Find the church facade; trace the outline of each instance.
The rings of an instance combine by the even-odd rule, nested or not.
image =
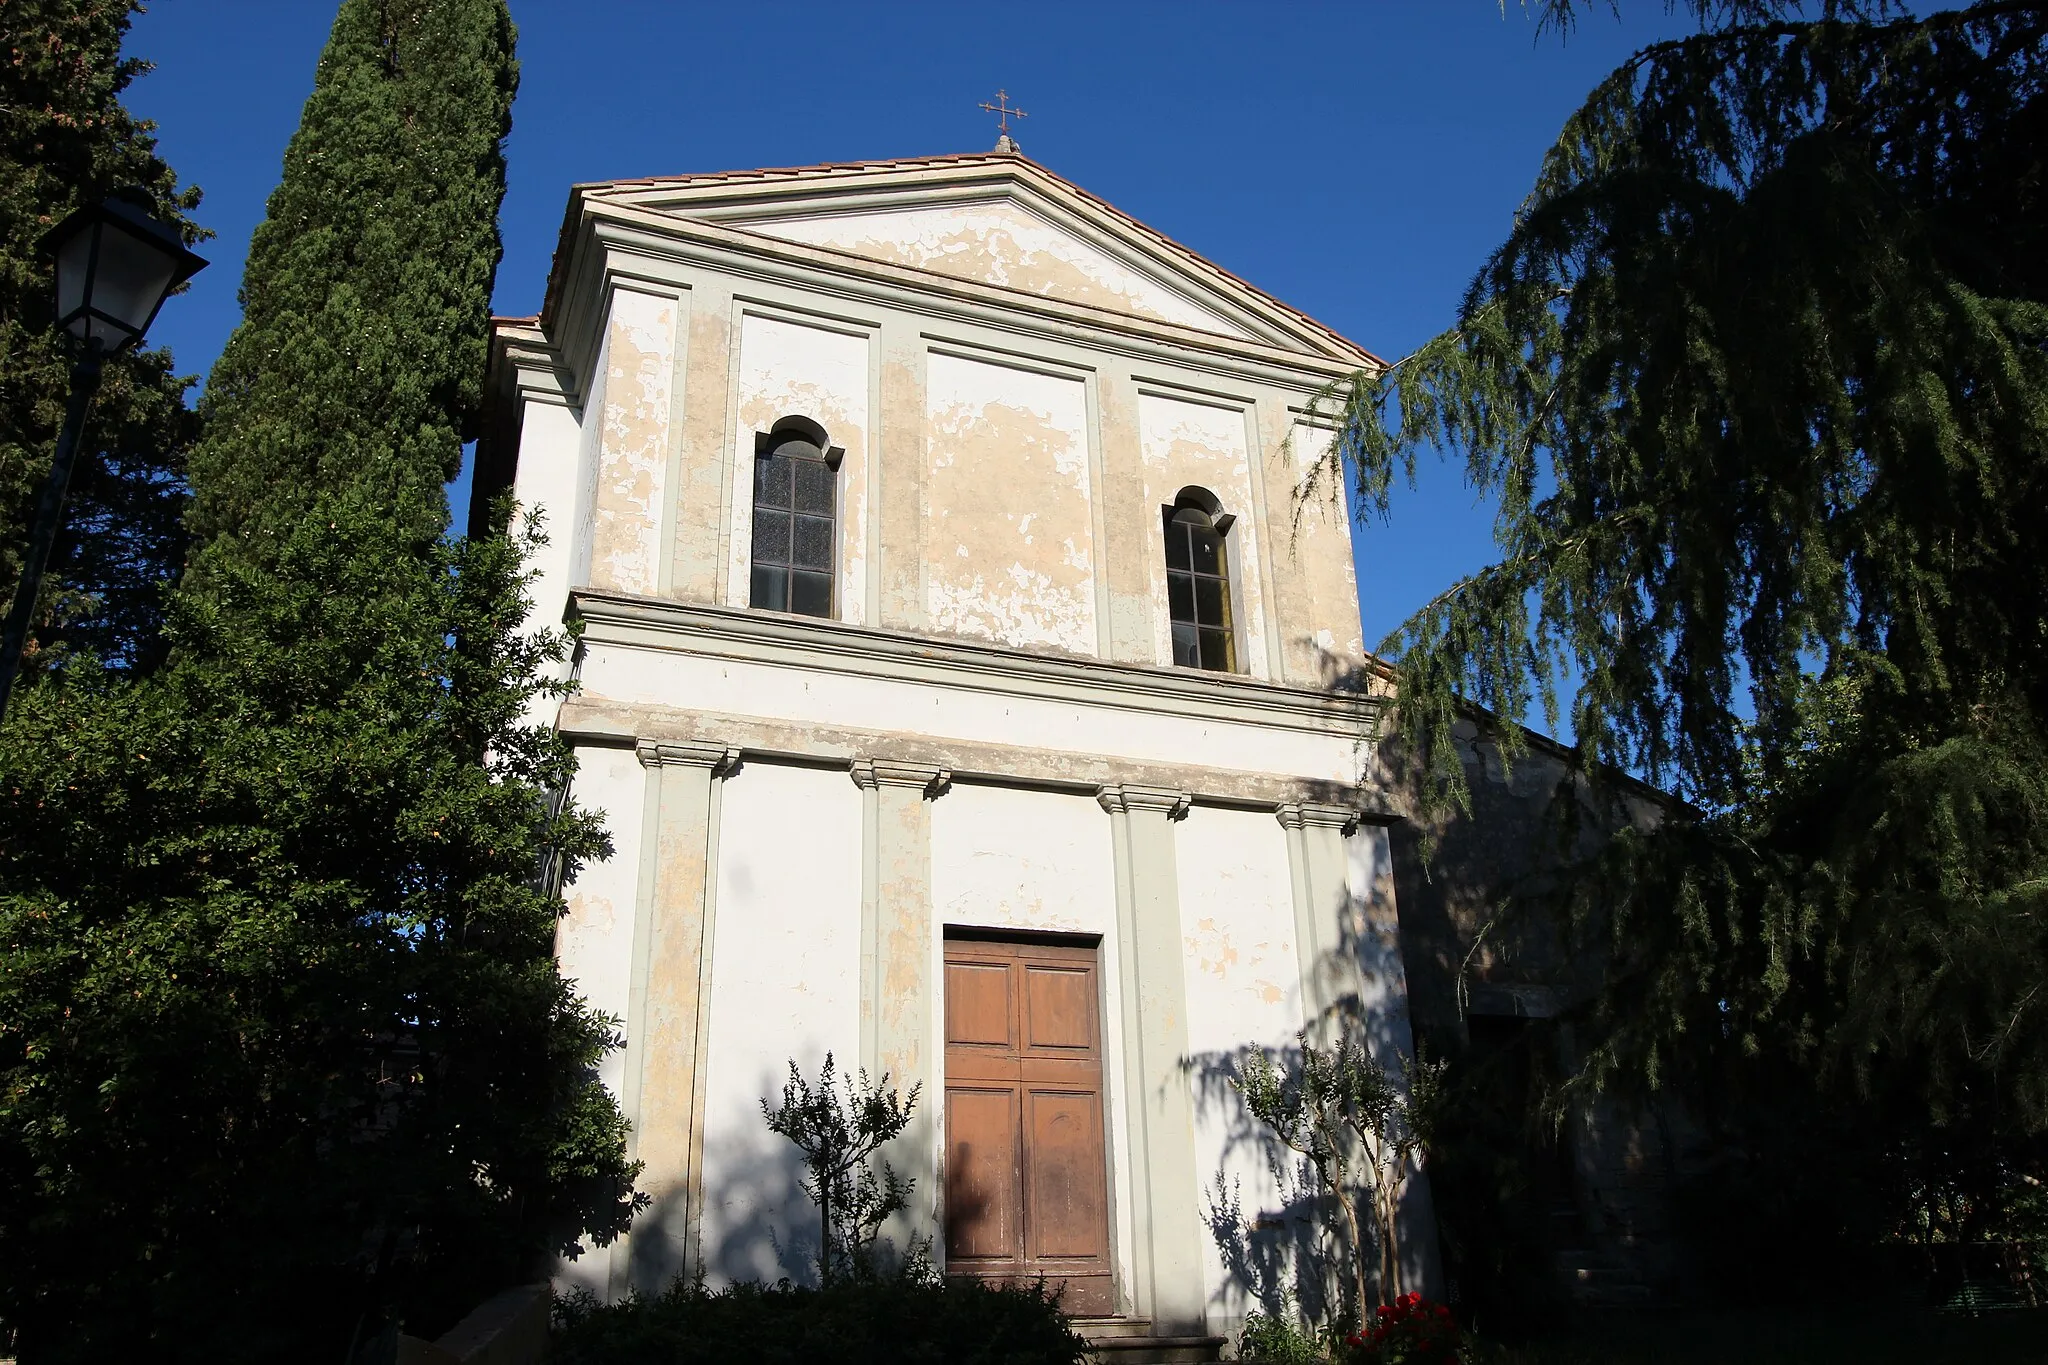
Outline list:
[[[825,1057],[920,1092],[913,1125],[888,1156],[917,1186],[895,1239],[926,1236],[945,1271],[1061,1281],[1069,1310],[1189,1336],[1232,1330],[1259,1294],[1219,1233],[1226,1204],[1266,1229],[1290,1217],[1263,1139],[1227,1083],[1236,1059],[1348,1011],[1390,1065],[1411,1046],[1389,833],[1394,808],[1375,759],[1379,675],[1364,649],[1344,492],[1300,493],[1331,437],[1312,418],[1315,392],[1377,360],[1365,351],[1012,151],[595,184],[573,190],[542,314],[497,322],[476,501],[503,487],[544,523],[535,615],[580,623],[573,691],[549,716],[579,751],[574,799],[604,815],[616,852],[571,883],[557,945],[564,971],[626,1037],[602,1072],[625,1108],[650,1205],[624,1240],[565,1262],[560,1279],[612,1299],[673,1280],[805,1279],[818,1234],[792,1148],[762,1121],[792,1062],[813,1076]],[[1436,1272],[1425,1179],[1408,1192],[1407,1279],[1430,1289]]]

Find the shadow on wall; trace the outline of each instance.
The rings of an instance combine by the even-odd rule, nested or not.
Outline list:
[[[703,1157],[702,1274],[709,1285],[749,1281],[771,1284],[784,1279],[799,1287],[817,1287],[821,1233],[817,1208],[802,1186],[803,1165],[796,1146],[770,1132],[757,1106],[750,1115],[760,1129],[758,1136],[732,1134],[715,1143],[707,1141]],[[770,1102],[780,1093],[782,1077],[766,1070],[754,1088]]]
[[[701,1231],[703,1280],[712,1287],[741,1282],[773,1284],[781,1280],[801,1288],[819,1288],[823,1234],[819,1208],[804,1184],[806,1173],[802,1154],[795,1144],[770,1131],[758,1105],[751,1111],[760,1128],[759,1135],[731,1130],[717,1143],[707,1142],[703,1162],[705,1177]],[[892,1237],[886,1228],[872,1247],[871,1266],[882,1273],[894,1273],[925,1248],[912,1236]],[[781,1092],[782,1078],[765,1071],[755,1085],[763,1102],[773,1103]],[[656,1225],[686,1197],[680,1190],[641,1216]],[[923,1192],[914,1185],[911,1192],[914,1199]]]
[[[1209,1299],[1213,1317],[1237,1324],[1248,1311],[1327,1324],[1342,1316],[1351,1297],[1353,1255],[1362,1252],[1371,1266],[1378,1263],[1378,1246],[1348,1247],[1335,1198],[1323,1187],[1306,1162],[1249,1113],[1235,1083],[1248,1059],[1264,1055],[1290,1077],[1301,1074],[1300,1046],[1248,1046],[1232,1051],[1194,1054],[1183,1063],[1198,1116],[1224,1133],[1224,1157],[1262,1168],[1272,1182],[1273,1202],[1250,1209],[1244,1208],[1242,1183],[1219,1170],[1204,1195],[1204,1218],[1228,1278]],[[1401,1005],[1399,942],[1374,929],[1366,900],[1350,892],[1340,915],[1340,945],[1321,955],[1309,973],[1322,998],[1334,1001],[1310,1021],[1309,1036],[1325,1043],[1344,1033],[1362,1044],[1405,1092],[1403,1065],[1411,1061],[1410,1024]],[[1429,1217],[1412,1172],[1403,1208],[1402,1273],[1410,1284],[1423,1284],[1434,1230],[1417,1227],[1416,1213]]]

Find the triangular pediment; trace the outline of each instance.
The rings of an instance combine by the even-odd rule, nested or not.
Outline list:
[[[869,258],[1064,301],[1251,339],[1245,327],[1146,271],[1116,257],[1072,229],[1040,217],[1012,199],[998,198],[925,207],[911,206],[803,217],[779,217],[735,223],[781,239],[834,248]]]
[[[1374,358],[1340,336],[1019,155],[991,154],[615,182],[581,187],[588,198],[688,218],[904,270],[1354,363],[1372,364]]]

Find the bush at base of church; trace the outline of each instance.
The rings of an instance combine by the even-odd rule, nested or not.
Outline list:
[[[1081,1365],[1087,1347],[1060,1312],[1056,1295],[1042,1284],[1008,1288],[992,1287],[977,1281],[881,1277],[846,1280],[823,1289],[742,1284],[714,1292],[679,1283],[658,1297],[605,1306],[585,1295],[557,1303],[552,1365],[819,1365],[823,1362],[868,1365]]]
[[[1374,1323],[1347,1338],[1343,1360],[1349,1365],[1459,1365],[1460,1333],[1449,1307],[1424,1300],[1420,1294],[1411,1292],[1377,1309]]]

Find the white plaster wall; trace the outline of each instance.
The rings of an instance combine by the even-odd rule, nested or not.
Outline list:
[[[1203,719],[884,678],[679,654],[608,644],[589,644],[581,673],[584,699],[671,706],[683,698],[698,711],[1000,744],[1169,764],[1186,763],[1355,784],[1367,780],[1369,752],[1362,737]]]
[[[1048,647],[1085,655],[1096,653],[1095,573],[1085,385],[1080,380],[933,352],[927,362],[926,574],[928,619],[936,631],[1028,647]]]
[[[1268,813],[1194,807],[1177,829],[1175,847],[1185,965],[1196,1168],[1203,1187],[1190,1193],[1207,1215],[1234,1196],[1248,1222],[1281,1212],[1284,1204],[1269,1163],[1277,1151],[1245,1111],[1229,1079],[1244,1048],[1288,1046],[1302,1025],[1303,1011],[1291,876],[1284,828]],[[1239,1323],[1248,1309],[1258,1307],[1245,1285],[1228,1274],[1221,1249],[1212,1237],[1203,1244],[1204,1287],[1213,1331]]]
[[[943,927],[951,926],[1099,934],[1105,1113],[1109,1124],[1107,1150],[1118,1284],[1128,1286],[1134,1235],[1128,1199],[1120,1193],[1131,1189],[1132,1154],[1125,1119],[1124,1039],[1118,989],[1121,969],[1117,937],[1114,851],[1109,817],[1091,797],[957,784],[934,803],[931,813],[931,888],[935,921],[931,980],[943,983]],[[943,1001],[935,992],[929,1024],[933,1038],[944,1038]],[[943,1144],[943,1122],[934,1125],[934,1137]],[[943,1075],[930,1089],[943,1096]]]
[[[932,805],[932,895],[940,919],[946,924],[1026,930],[1113,934],[1115,930],[1115,886],[1110,819],[1091,797],[959,784]]]
[[[760,1101],[778,1101],[791,1059],[813,1080],[828,1050],[843,1073],[859,1067],[859,952],[861,913],[860,795],[844,772],[749,763],[723,782],[719,802],[715,919],[708,1023],[702,1241],[707,1282],[717,1286],[740,1280],[812,1280],[818,1232],[815,1210],[800,1188],[796,1148],[766,1128]]]
[[[573,518],[564,529],[571,543],[571,585],[578,586],[592,584],[593,544],[592,533],[598,486],[604,409],[609,386],[611,328],[603,328],[597,357],[593,363],[584,404],[578,415],[579,427],[575,472]]]
[[[1248,335],[1242,328],[1194,302],[1190,297],[1135,269],[1073,233],[1007,200],[991,200],[951,205],[845,214],[759,219],[745,225],[784,240],[826,246],[885,261],[1050,297],[1241,337]]]
[[[870,411],[870,338],[840,330],[751,313],[742,317],[738,382],[738,425],[729,544],[727,603],[746,607],[750,590],[751,538],[754,438],[785,416],[802,416],[817,422],[845,453],[838,472],[839,516],[836,573],[837,618],[857,625],[866,623],[869,509]]]
[[[1300,517],[1293,516],[1294,490],[1287,490],[1285,501],[1276,495],[1273,514],[1277,526],[1283,514],[1288,517],[1289,539],[1275,543],[1276,550],[1296,556],[1306,569],[1316,627],[1312,639],[1318,652],[1335,660],[1355,660],[1365,655],[1352,539],[1347,479],[1321,476],[1315,496],[1303,508]],[[1334,434],[1328,429],[1298,422],[1290,429],[1289,442],[1298,487],[1329,451]]]
[[[581,528],[576,521],[578,462],[582,434],[576,412],[562,403],[524,399],[514,484],[515,526],[537,525],[547,540],[528,563],[537,576],[531,586],[533,607],[527,620],[530,633],[561,628],[573,579],[574,559]],[[539,696],[528,702],[527,723],[543,723],[553,717],[560,703],[557,697]],[[557,677],[566,677],[570,666],[567,657],[553,670]]]
[[[669,463],[671,404],[675,370],[679,305],[677,298],[621,289],[613,294],[603,361],[605,384],[597,414],[600,425],[592,509],[590,582],[628,592],[653,593],[659,585],[663,494]]]
[[[595,1012],[611,1016],[622,1034],[629,1016],[632,947],[638,902],[647,777],[632,749],[581,747],[577,752],[579,767],[573,786],[574,799],[583,807],[602,812],[615,849],[609,859],[587,865],[565,889],[566,912],[557,927],[556,952],[563,975]],[[612,1247],[584,1246],[580,1255],[561,1264],[556,1278],[566,1287],[584,1287],[602,1296],[607,1292]],[[599,1076],[615,1098],[623,1098],[625,1050],[622,1046],[606,1054],[599,1063]]]
[[[582,435],[577,413],[563,403],[523,400],[517,463],[512,492],[516,506],[516,525],[538,525],[548,542],[529,563],[537,575],[532,587],[534,607],[530,622],[537,629],[558,628],[565,611],[579,529],[576,520],[578,458]]]
[[[1241,670],[1261,679],[1272,676],[1266,648],[1264,587],[1258,541],[1261,530],[1252,495],[1246,415],[1241,409],[1152,394],[1140,395],[1140,431],[1153,597],[1159,604],[1167,601],[1161,507],[1170,504],[1183,487],[1199,486],[1214,494],[1236,521],[1225,538]],[[1164,666],[1173,663],[1169,615],[1162,609],[1155,615],[1156,660]]]

